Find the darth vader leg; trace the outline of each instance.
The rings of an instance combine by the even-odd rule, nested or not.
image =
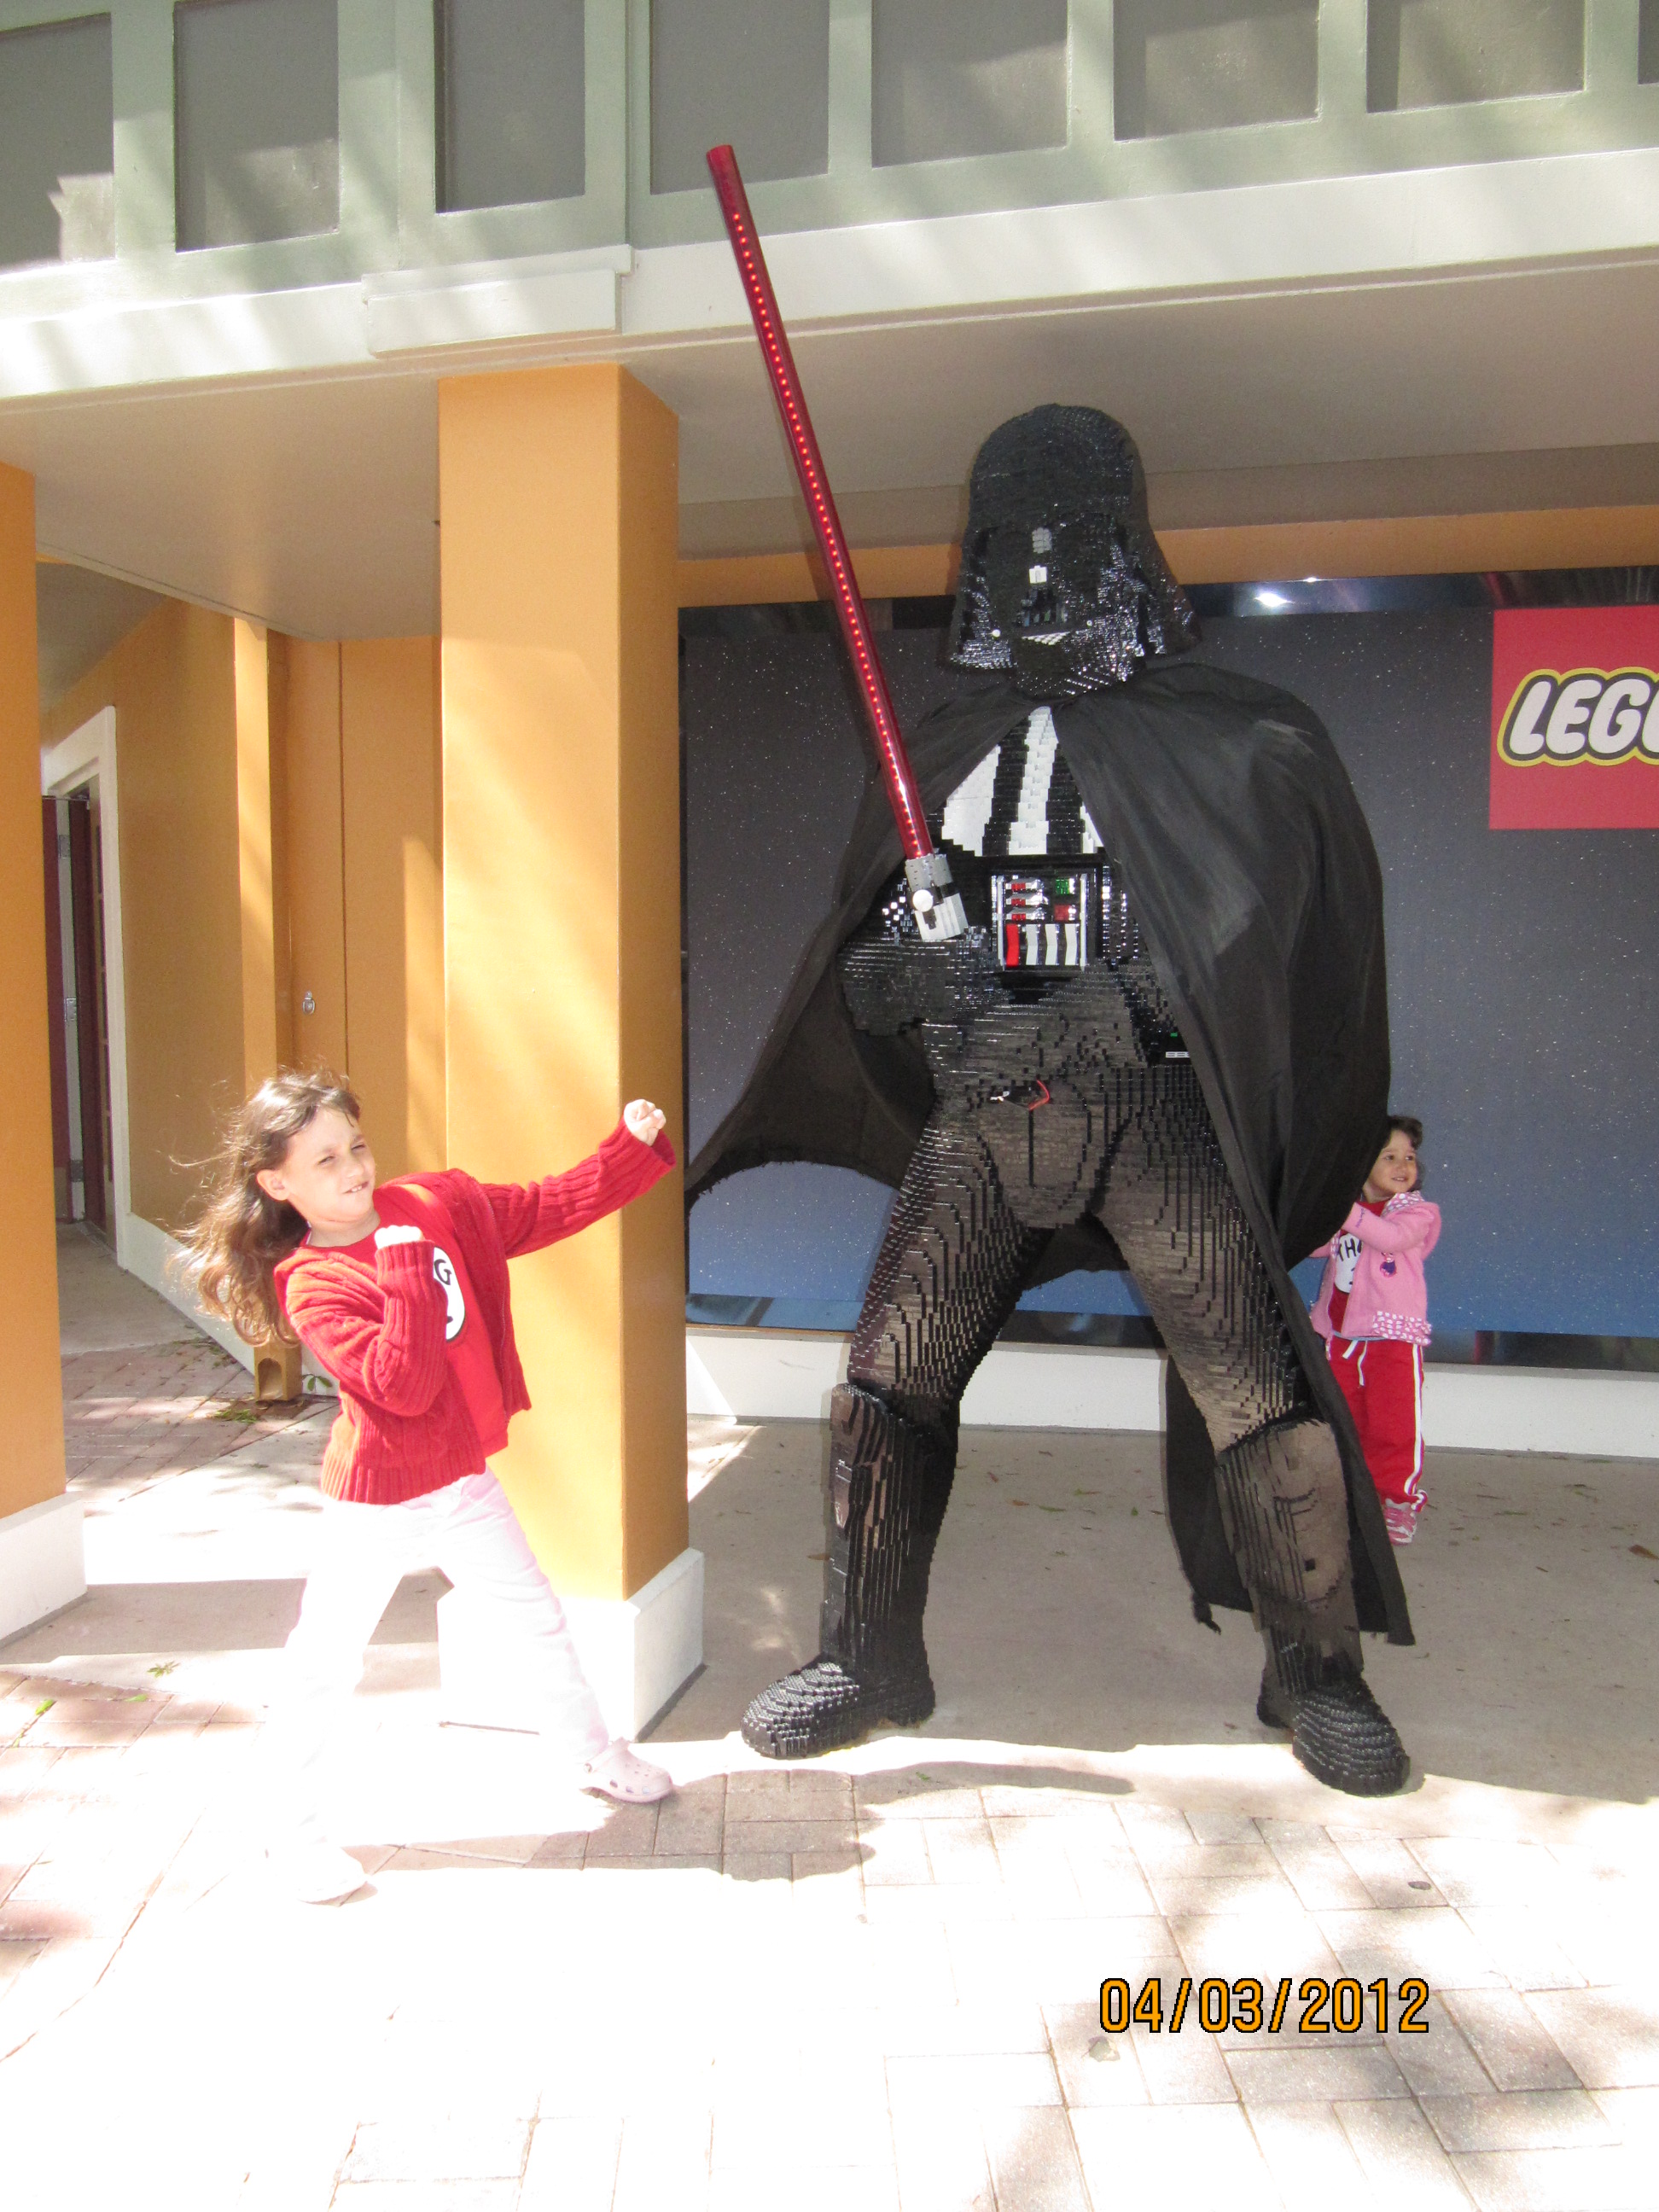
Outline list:
[[[1395,1733],[1364,1686],[1352,1577],[1346,1493],[1334,1436],[1316,1412],[1254,1235],[1234,1193],[1196,1078],[1187,1063],[1169,1062],[1109,1078],[1120,1092],[1119,1133],[1098,1213],[1127,1262],[1214,1444],[1221,1520],[1267,1651],[1258,1711],[1264,1721],[1290,1727],[1297,1758],[1322,1781],[1353,1794],[1385,1794],[1403,1785],[1407,1761]]]
[[[961,1123],[936,1114],[923,1133],[895,1202],[849,1356],[848,1382],[832,1395],[830,1465],[826,1490],[827,1556],[818,1656],[755,1698],[742,1723],[745,1741],[769,1757],[808,1756],[856,1741],[878,1723],[915,1724],[931,1714],[935,1698],[921,1631],[931,1564],[954,1476],[960,1395],[1013,1307],[1048,1237],[1014,1221],[984,1143]]]

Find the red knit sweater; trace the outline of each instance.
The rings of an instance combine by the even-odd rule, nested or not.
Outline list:
[[[341,1406],[325,1455],[321,1485],[328,1495],[351,1502],[391,1504],[424,1494],[483,1469],[484,1455],[446,1351],[447,1298],[434,1277],[430,1242],[422,1239],[362,1254],[303,1244],[277,1264],[277,1293],[293,1328],[340,1387]],[[620,1123],[593,1155],[570,1170],[526,1187],[484,1185],[458,1170],[403,1178],[396,1187],[409,1194],[428,1192],[445,1207],[457,1231],[460,1259],[473,1285],[509,1416],[531,1404],[513,1330],[507,1261],[576,1233],[648,1189],[676,1164],[665,1132],[647,1148]]]

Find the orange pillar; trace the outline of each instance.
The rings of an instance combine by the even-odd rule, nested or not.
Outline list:
[[[0,1456],[0,1637],[72,1600],[83,1589],[79,1512],[67,1502],[58,1347],[37,680],[33,489],[30,476],[0,465],[0,1036],[5,1039],[6,1075],[0,1093],[0,1352],[6,1372],[6,1449]]]
[[[250,1090],[293,1058],[293,1037],[289,991],[286,787],[284,774],[285,669],[283,639],[257,624],[238,618],[234,623],[234,653],[243,1007],[244,1082]]]
[[[447,1142],[450,1162],[489,1181],[523,1180],[571,1164],[593,1149],[633,1095],[654,1097],[682,1146],[676,557],[677,426],[673,415],[618,366],[595,364],[447,380],[439,386]],[[686,1553],[683,1198],[678,1174],[622,1214],[514,1269],[514,1315],[536,1410],[519,1419],[500,1470],[555,1588],[597,1601],[631,1599]]]

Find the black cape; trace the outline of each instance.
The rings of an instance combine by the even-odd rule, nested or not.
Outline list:
[[[1287,1268],[1336,1232],[1384,1139],[1389,1075],[1381,875],[1364,817],[1327,732],[1306,705],[1274,687],[1187,659],[1154,662],[1127,684],[1053,708],[1060,747],[1122,878],[1205,1095],[1229,1171],[1259,1243],[1317,1403],[1338,1436],[1346,1476],[1357,1603],[1362,1626],[1413,1642],[1404,1591],[1349,1413]],[[848,1168],[897,1186],[933,1104],[932,1082],[920,1046],[907,1036],[873,1037],[854,1027],[840,985],[836,954],[900,866],[902,852],[882,786],[872,775],[856,818],[830,912],[808,945],[743,1095],[692,1164],[687,1189],[692,1200],[732,1173],[773,1162],[808,1161]],[[1167,1370],[1166,1481],[1171,1528],[1201,1619],[1208,1604],[1249,1607],[1222,1530],[1209,1437],[1173,1366]],[[929,817],[980,761],[1032,713],[1033,702],[1000,682],[966,691],[924,718],[909,744]],[[1059,1231],[1044,1272],[1121,1262],[1103,1231]]]

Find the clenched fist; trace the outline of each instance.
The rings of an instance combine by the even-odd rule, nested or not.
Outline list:
[[[665,1116],[653,1102],[641,1098],[629,1102],[623,1109],[623,1121],[630,1133],[647,1146],[653,1146],[665,1126]]]

